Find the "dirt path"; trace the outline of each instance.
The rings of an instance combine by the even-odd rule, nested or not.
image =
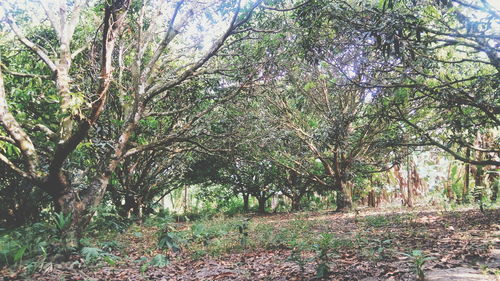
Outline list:
[[[481,263],[482,270],[472,267],[459,267],[447,269],[440,269],[428,271],[426,274],[426,280],[431,281],[500,281],[500,231],[498,230],[493,232],[491,242],[493,248],[490,252],[490,256],[485,263]],[[496,275],[487,273],[495,273],[496,270]]]

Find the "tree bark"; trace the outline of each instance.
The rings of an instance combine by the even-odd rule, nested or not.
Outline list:
[[[350,196],[347,196],[349,195],[344,192],[346,191],[338,190],[337,193],[336,203],[337,207],[336,211],[339,212],[345,212],[349,211],[352,207],[352,201],[350,200]]]
[[[265,214],[266,212],[265,210],[267,198],[264,196],[257,198],[258,202],[258,213],[261,214]]]
[[[352,199],[347,189],[347,182],[341,177],[337,177],[337,185],[335,189],[336,191],[336,204],[337,206],[336,211],[339,212],[345,212],[349,211],[352,207]]]
[[[469,191],[469,187],[470,169],[470,165],[471,164],[467,163],[465,165],[465,176],[463,189],[462,196],[462,203],[464,204],[468,203],[468,199],[467,196]],[[470,148],[467,148],[466,153],[466,157],[469,158],[471,153]]]
[[[376,207],[375,195],[375,191],[373,189],[369,192],[368,197],[368,206],[371,207]]]
[[[294,196],[290,199],[292,200],[291,210],[294,211],[300,211],[302,208],[301,204],[301,200],[303,196],[303,194],[298,195]]]
[[[407,150],[407,203],[408,207],[412,208],[413,206],[413,199],[411,179],[411,167],[410,156],[408,152],[408,147]]]
[[[249,210],[249,194],[245,193],[241,194],[243,195],[243,206],[244,212],[248,212]]]

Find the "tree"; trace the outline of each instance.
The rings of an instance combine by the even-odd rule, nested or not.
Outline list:
[[[129,217],[133,215],[136,219],[142,220],[144,214],[150,212],[154,203],[182,186],[180,183],[182,181],[185,170],[182,159],[186,155],[180,151],[167,151],[163,149],[159,149],[154,151],[147,151],[132,157],[127,158],[116,170],[114,177],[112,178],[109,186],[110,196],[120,215],[124,217]]]
[[[192,4],[184,9],[185,2],[181,1],[170,7],[160,1],[143,2],[109,1],[104,6],[101,40],[84,50],[90,64],[84,76],[71,77],[78,67],[71,63],[81,50],[71,51],[75,30],[88,28],[83,24],[78,26],[81,13],[98,14],[99,6],[86,10],[87,1],[64,2],[57,6],[41,3],[57,40],[47,41],[43,47],[29,39],[15,21],[12,10],[7,11],[6,22],[29,51],[37,56],[46,65],[43,74],[54,78],[59,114],[45,124],[41,122],[34,126],[48,135],[42,144],[35,141],[33,128],[28,130],[15,114],[11,113],[6,94],[12,89],[4,86],[4,78],[0,74],[0,121],[6,134],[0,141],[13,144],[21,151],[22,166],[10,157],[1,153],[0,160],[11,169],[27,180],[50,194],[58,210],[72,214],[71,224],[66,234],[71,245],[75,246],[82,231],[93,215],[95,207],[101,202],[112,174],[125,158],[154,149],[179,137],[198,121],[198,115],[174,127],[175,131],[163,136],[159,134],[140,143],[131,141],[140,138],[140,131],[136,131],[140,122],[151,115],[162,115],[168,108],[162,102],[180,85],[191,78],[210,72],[203,68],[207,63],[224,45],[230,36],[249,20],[254,9],[259,5],[259,1],[244,8],[230,1],[217,6]],[[215,15],[228,22],[226,29],[213,40],[213,44],[206,50],[194,50],[187,59],[182,55],[187,50],[193,50],[192,45],[188,44],[190,35],[185,32],[188,19],[192,17],[208,18]],[[111,130],[101,127],[100,118],[103,113],[111,117],[114,109],[106,106],[112,99],[119,108]],[[235,95],[245,82],[226,87],[229,96]],[[171,15],[167,25],[162,24],[164,10],[171,10]],[[83,35],[89,35],[99,29],[95,24]],[[93,167],[80,168],[82,162],[96,163]],[[56,55],[44,51],[53,47],[50,43],[55,44]],[[205,106],[204,113],[213,110],[217,105]],[[117,67],[112,66],[113,62],[117,62]]]
[[[402,123],[407,129],[408,143],[412,145],[435,146],[449,153],[458,160],[476,165],[500,165],[498,158],[494,156],[479,160],[474,157],[475,153],[469,154],[466,150],[499,154],[498,146],[492,143],[476,145],[476,136],[490,131],[499,126],[498,114],[500,110],[496,101],[500,98],[498,93],[499,63],[497,48],[499,36],[493,25],[499,13],[486,1],[473,2],[459,1],[380,1],[380,6],[343,6],[350,11],[344,15],[334,14],[336,5],[314,6],[324,13],[335,18],[332,22],[343,22],[343,27],[351,29],[353,33],[367,36],[367,42],[372,44],[374,53],[380,58],[375,64],[382,66],[376,79],[369,81],[361,81],[358,85],[391,98],[385,104],[383,109],[391,120]]]
[[[314,190],[318,188],[317,185],[309,176],[300,174],[294,169],[290,169],[281,171],[277,174],[278,182],[278,188],[280,192],[291,200],[291,211],[298,211],[302,209],[301,202],[304,197],[309,194]]]

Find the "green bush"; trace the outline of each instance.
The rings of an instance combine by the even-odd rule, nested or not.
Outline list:
[[[167,213],[158,216],[156,222],[160,229],[157,234],[158,236],[158,248],[163,249],[169,249],[177,252],[181,250],[180,246],[183,241],[180,235],[176,233],[175,228],[173,224],[173,218]]]
[[[114,210],[107,207],[99,207],[89,226],[88,231],[95,234],[99,233],[103,231],[108,232],[114,232],[121,233],[125,232],[129,228],[133,221],[130,219],[122,217]]]
[[[94,265],[98,263],[103,261],[110,265],[115,265],[118,258],[112,254],[95,247],[83,247],[80,252],[84,259],[85,264],[90,265]]]
[[[39,222],[31,225],[7,231],[4,230],[0,235],[0,266],[19,264],[25,259],[40,255],[47,256],[48,253],[56,253],[60,249],[54,246],[60,239],[54,226],[44,222]]]

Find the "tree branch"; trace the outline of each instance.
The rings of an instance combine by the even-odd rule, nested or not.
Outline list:
[[[23,44],[39,57],[49,67],[52,72],[56,72],[56,66],[54,63],[45,52],[41,47],[27,39],[17,25],[14,20],[10,15],[7,15],[6,20],[9,25],[15,34]]]

